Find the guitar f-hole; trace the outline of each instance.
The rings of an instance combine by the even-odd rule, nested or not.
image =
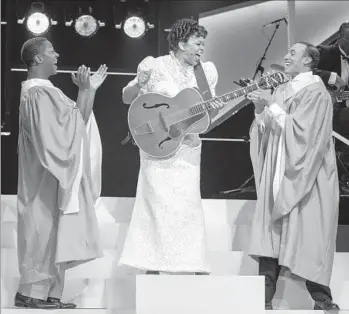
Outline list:
[[[162,145],[164,145],[162,144],[172,139],[170,138],[172,137],[168,137],[166,138],[159,143],[158,146],[160,149],[163,149]]]
[[[145,103],[143,103],[143,108],[147,109],[151,109],[161,107],[163,106],[167,108],[168,109],[170,108],[169,104],[163,103],[156,104],[152,106],[147,106],[147,104]]]

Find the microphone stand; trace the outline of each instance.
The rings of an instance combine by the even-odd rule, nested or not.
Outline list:
[[[264,71],[264,67],[262,65],[263,61],[265,60],[266,54],[277,31],[280,25],[281,20],[280,22],[279,20],[276,25],[273,33],[265,50],[263,55],[258,64],[254,75],[253,77],[253,81],[259,72],[261,72],[261,76],[263,75]]]
[[[246,186],[254,179],[254,175],[252,174],[249,178],[236,189],[226,191],[222,191],[218,193],[220,195],[231,194],[249,192],[256,192],[256,186],[257,185],[253,184],[250,186]],[[261,76],[262,76],[264,72],[264,68],[262,65],[263,62],[270,46],[273,40],[277,30],[279,29],[281,20],[280,21],[276,23],[275,28],[273,34],[270,39],[268,44],[264,51],[262,58],[259,61],[255,72],[252,80],[254,81],[259,71],[260,73],[261,71]],[[244,137],[245,142],[249,142],[249,138],[248,140],[247,137]],[[234,81],[234,83],[241,86],[239,83]]]
[[[251,176],[236,189],[235,189],[224,191],[219,192],[219,195],[231,194],[249,192],[256,192],[255,184],[250,185],[252,186],[246,186],[254,179],[254,175],[252,174]],[[278,30],[281,21],[280,21],[276,23],[274,31],[264,52],[256,68],[255,73],[252,80],[256,80],[255,79],[257,75],[259,71],[260,72],[262,77],[264,72],[264,68],[262,64],[265,59],[268,50],[275,35],[277,30]],[[249,142],[249,138],[244,141]],[[241,85],[240,84],[234,81],[237,85]]]

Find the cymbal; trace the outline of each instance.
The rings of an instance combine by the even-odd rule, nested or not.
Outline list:
[[[277,64],[271,64],[270,68],[273,70],[278,71],[284,72],[285,71],[285,67],[281,65]]]

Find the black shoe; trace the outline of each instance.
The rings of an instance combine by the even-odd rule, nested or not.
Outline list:
[[[61,308],[57,304],[49,303],[43,300],[35,298],[27,297],[18,293],[17,292],[14,302],[16,307],[28,308],[37,309],[57,309]]]
[[[51,304],[55,304],[55,305],[59,306],[60,309],[74,309],[76,308],[76,304],[70,303],[64,303],[59,300],[61,299],[50,297],[47,298],[47,303]]]
[[[322,301],[315,301],[314,310],[332,311],[338,311],[340,310],[339,306],[330,299],[326,299]]]

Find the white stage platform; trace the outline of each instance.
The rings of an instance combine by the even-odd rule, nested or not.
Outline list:
[[[209,256],[212,267],[212,276],[143,276],[136,270],[117,265],[124,243],[132,211],[134,198],[102,198],[97,213],[105,257],[76,268],[67,272],[66,287],[64,293],[64,301],[74,301],[86,313],[136,314],[136,304],[138,309],[137,314],[157,313],[172,314],[165,306],[169,305],[182,314],[188,311],[193,314],[198,310],[200,314],[204,314],[197,299],[201,298],[212,313],[252,313],[256,314],[263,309],[264,290],[262,277],[258,277],[258,264],[242,252],[248,242],[249,230],[248,224],[251,214],[254,209],[255,201],[235,200],[203,200],[208,240]],[[26,310],[13,308],[13,298],[17,289],[19,277],[17,263],[16,240],[16,196],[3,194],[1,201],[1,313],[8,314],[26,313]],[[297,278],[292,278],[288,272],[281,274],[278,284],[278,291],[274,301],[274,308],[282,310],[295,309],[312,310],[313,304],[302,281]],[[349,253],[336,253],[335,258],[331,286],[334,299],[342,309],[349,309]],[[65,314],[69,312],[60,310],[59,313]],[[41,312],[28,310],[31,313]],[[81,314],[76,309],[75,314]]]

